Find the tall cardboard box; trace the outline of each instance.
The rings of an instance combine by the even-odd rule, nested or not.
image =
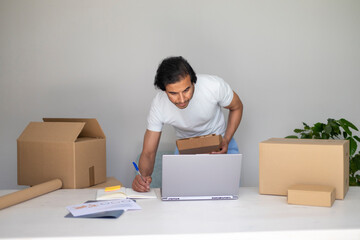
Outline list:
[[[30,122],[17,140],[18,166],[18,185],[35,185],[57,178],[61,179],[63,183],[63,188],[71,188],[69,189],[89,187],[106,181],[106,138],[99,124],[96,119],[73,119],[43,118],[44,122]]]
[[[190,138],[178,139],[176,142],[176,144],[180,154],[204,154],[209,153],[220,150],[222,139],[222,135],[211,134],[209,135],[199,136]]]
[[[336,199],[344,199],[349,187],[349,141],[345,140],[329,140],[307,139],[296,139],[272,138],[259,144],[259,194],[287,195],[287,191],[290,186],[297,184],[306,184],[334,186],[336,190]]]

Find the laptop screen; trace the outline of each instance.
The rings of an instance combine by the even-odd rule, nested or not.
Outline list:
[[[187,200],[210,199],[236,199],[239,191],[242,154],[198,154],[196,155],[163,155],[162,170],[162,200]]]

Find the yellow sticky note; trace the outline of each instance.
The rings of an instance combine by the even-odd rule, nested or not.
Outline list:
[[[121,187],[121,185],[117,185],[115,186],[107,187],[105,188],[105,192],[109,192],[119,190]]]

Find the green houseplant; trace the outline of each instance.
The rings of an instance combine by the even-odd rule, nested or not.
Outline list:
[[[349,186],[360,186],[360,172],[358,172],[360,169],[360,152],[357,152],[358,143],[360,143],[360,138],[353,134],[352,130],[359,131],[357,127],[346,119],[342,118],[338,120],[333,119],[329,118],[326,124],[319,122],[311,126],[303,122],[303,129],[298,128],[293,131],[298,135],[292,135],[285,137],[288,138],[315,139],[344,139],[349,140],[350,150],[349,162],[350,167],[349,172]]]

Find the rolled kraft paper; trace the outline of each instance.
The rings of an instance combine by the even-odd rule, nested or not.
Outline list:
[[[62,186],[62,182],[60,179],[56,179],[41,184],[35,185],[32,187],[12,193],[8,194],[4,196],[0,197],[0,210],[19,203],[23,202],[42,195],[53,191],[61,188]]]

